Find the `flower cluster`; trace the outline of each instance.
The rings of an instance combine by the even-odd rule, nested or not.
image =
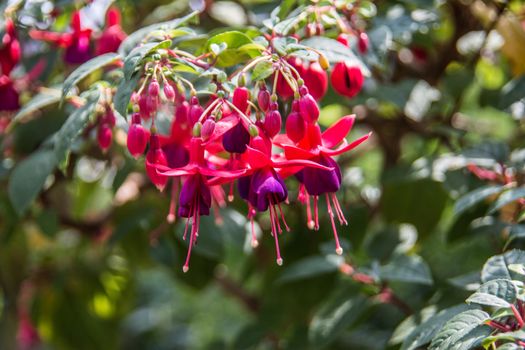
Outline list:
[[[319,200],[325,200],[335,240],[335,252],[340,255],[343,251],[337,234],[336,221],[343,225],[348,224],[336,195],[341,186],[341,171],[334,157],[351,150],[369,138],[365,135],[350,143],[345,140],[354,123],[354,116],[344,116],[323,132],[318,122],[320,111],[317,100],[323,97],[328,87],[327,62],[322,53],[315,62],[302,62],[299,58],[290,56],[281,57],[272,53],[270,48],[267,53],[249,62],[229,78],[219,74],[213,77],[208,99],[198,93],[190,82],[178,75],[172,74],[172,59],[182,59],[178,53],[168,49],[166,53],[147,63],[141,86],[132,96],[135,112],[132,116],[127,138],[127,148],[133,156],[138,157],[145,153],[145,167],[150,180],[162,192],[171,180],[171,202],[167,220],[172,223],[176,217],[187,218],[183,239],[189,239],[189,246],[183,270],[188,271],[192,248],[198,238],[200,217],[213,211],[218,215],[218,209],[233,199],[236,185],[238,194],[248,205],[248,217],[252,223],[252,247],[258,246],[253,222],[258,213],[268,212],[275,245],[277,265],[283,262],[279,247],[279,235],[288,228],[282,206],[290,200],[286,178],[295,179],[299,185],[298,201],[306,207],[308,228],[319,230]],[[359,90],[348,76],[348,70],[338,68],[338,62],[332,73],[332,81],[337,92],[351,97]],[[164,105],[172,105],[174,115],[169,136],[160,134],[156,126],[157,111]],[[254,66],[262,61],[271,62],[273,73],[265,80],[252,81],[251,87],[246,86],[246,79]],[[198,57],[188,57],[194,65],[201,63]],[[223,191],[222,185],[230,186],[228,195]]]

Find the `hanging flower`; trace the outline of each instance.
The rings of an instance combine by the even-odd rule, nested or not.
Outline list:
[[[113,7],[108,10],[106,17],[106,26],[98,39],[96,43],[95,51],[96,55],[101,55],[107,53],[113,52],[117,52],[118,49],[123,40],[127,37],[121,26],[121,17],[120,13],[118,9]]]

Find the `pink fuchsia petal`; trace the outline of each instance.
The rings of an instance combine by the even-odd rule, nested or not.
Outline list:
[[[267,167],[271,167],[272,166],[272,162],[270,158],[265,154],[262,152],[251,147],[247,146],[247,150],[243,156],[244,161],[249,164],[251,168],[256,169]]]
[[[70,33],[59,33],[46,31],[36,30],[30,30],[29,35],[32,39],[37,40],[49,42],[57,45],[61,47],[66,47],[70,45],[74,36]]]
[[[365,141],[370,137],[372,133],[371,132],[368,134],[363,136],[349,144],[346,144],[334,150],[328,149],[323,149],[322,152],[327,155],[330,156],[336,156],[351,150],[359,145]]]
[[[210,137],[208,141],[209,142],[215,141],[216,140],[223,136],[224,134],[235,126],[239,123],[239,118],[236,114],[225,117],[215,123],[215,128],[212,135]]]
[[[294,166],[298,166],[315,168],[328,171],[332,171],[333,169],[332,167],[328,167],[320,164],[319,163],[308,160],[300,159],[295,159],[293,160],[282,161],[276,162],[272,162],[272,166],[276,168],[280,168]]]
[[[234,170],[216,170],[203,167],[199,168],[199,173],[205,176],[210,176],[223,178],[227,180],[231,180],[238,177],[243,175],[246,173],[246,169]]]
[[[175,169],[170,168],[166,166],[155,164],[153,164],[149,163],[149,165],[155,168],[157,173],[158,174],[163,176],[174,177],[193,175],[198,173],[198,167],[194,165],[188,165],[184,167]],[[148,161],[146,161],[147,163],[148,165]]]
[[[322,133],[323,146],[327,148],[331,148],[339,144],[347,135],[351,130],[355,121],[355,115],[347,115],[349,116],[344,116]]]
[[[283,147],[286,158],[290,160],[295,159],[310,159],[314,157],[318,152],[313,152],[294,146],[290,145],[286,145]]]

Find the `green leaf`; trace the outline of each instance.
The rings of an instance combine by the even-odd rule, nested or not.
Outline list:
[[[171,31],[189,22],[193,19],[197,19],[198,12],[196,11],[182,17],[174,20],[158,23],[153,24],[140,29],[136,31],[131,34],[124,40],[120,46],[118,51],[121,56],[125,57],[137,46],[151,33],[155,31]],[[178,35],[182,35],[185,33],[183,32],[178,33]],[[190,34],[190,31],[185,32]]]
[[[280,22],[276,25],[275,25],[273,29],[275,33],[283,35],[288,35],[290,31],[292,31],[297,24],[301,21],[301,17],[299,16],[294,16]]]
[[[473,294],[465,301],[468,303],[473,303],[487,306],[502,307],[508,307],[516,301],[517,293],[516,286],[510,280],[502,279],[496,279],[485,283]]]
[[[63,84],[62,91],[62,101],[63,101],[71,89],[83,79],[96,70],[101,68],[114,62],[121,58],[119,54],[113,53],[108,53],[98,56],[86,62],[81,65],[70,74],[65,80]]]
[[[130,101],[132,94],[136,87],[139,80],[140,80],[141,76],[140,74],[134,74],[129,80],[123,77],[119,84],[113,100],[114,106],[117,112],[124,117],[128,116],[127,115],[128,105]]]
[[[493,195],[500,193],[504,188],[504,186],[498,185],[487,185],[470,192],[459,198],[456,202],[454,206],[454,214],[458,215],[471,208],[480,202]]]
[[[19,163],[15,168],[11,174],[8,186],[8,191],[9,197],[17,213],[21,215],[24,213],[42,189],[48,176],[52,173],[56,165],[56,158],[53,150],[39,150]]]
[[[443,327],[433,339],[428,349],[433,350],[470,349],[462,344],[470,344],[474,338],[473,344],[477,341],[481,342],[480,334],[484,334],[483,338],[490,334],[491,330],[488,326],[482,325],[489,317],[487,313],[481,310],[468,310],[455,316],[444,325]],[[483,331],[480,333],[480,329]]]
[[[258,56],[264,48],[261,46],[254,44],[251,38],[247,35],[238,31],[226,31],[213,36],[207,41],[206,46],[207,50],[213,53],[217,58],[217,64],[222,67],[231,66],[242,62],[250,58]]]
[[[512,202],[516,201],[520,199],[525,198],[525,187],[510,189],[502,193],[495,202],[491,205],[489,209],[489,213],[493,213],[495,212],[504,206]]]
[[[302,41],[301,40],[301,44],[318,50],[322,52],[331,63],[336,63],[341,61],[345,61],[351,64],[360,67],[364,76],[370,76],[370,71],[366,65],[346,46],[342,44],[336,40],[324,37],[315,36]]]
[[[61,98],[60,91],[52,89],[46,89],[45,91],[41,92],[35,96],[21,108],[18,112],[13,118],[12,122],[14,123],[20,121],[26,117],[46,107],[59,103]]]
[[[521,330],[517,330],[512,332],[502,333],[490,336],[484,339],[482,343],[485,348],[489,348],[490,345],[496,342],[501,343],[506,341],[513,342],[504,345],[513,345],[517,347],[512,347],[498,346],[497,348],[498,350],[505,349],[520,349],[514,342],[517,340],[525,341],[525,331]]]
[[[339,267],[345,260],[340,256],[334,255],[330,255],[325,257],[321,256],[313,256],[298,261],[286,268],[277,281],[281,283],[299,280],[337,271]]]
[[[258,63],[257,63],[254,68],[252,72],[251,78],[253,81],[257,81],[262,80],[268,77],[273,74],[273,63],[268,61],[262,61]]]
[[[309,333],[309,339],[312,345],[316,348],[324,347],[334,341],[339,334],[354,323],[366,309],[367,299],[360,295],[354,298],[348,298],[348,295],[343,295],[330,301],[315,314],[310,324]]]
[[[433,285],[433,280],[429,268],[425,261],[420,256],[414,255],[406,256],[408,255],[399,255],[394,257],[390,263],[381,267],[379,274],[382,279],[388,281],[396,281],[418,283],[428,285]]]
[[[401,350],[414,350],[419,348],[426,344],[431,342],[432,338],[437,334],[446,322],[456,315],[469,309],[468,305],[461,304],[450,308],[445,309],[427,319],[416,327],[413,330],[405,339],[402,344]]]
[[[493,280],[497,279],[518,280],[520,279],[519,275],[509,269],[508,265],[519,264],[525,264],[525,252],[520,250],[512,250],[503,254],[494,256],[488,259],[483,268],[481,274],[481,279],[483,283]]]
[[[171,40],[164,40],[166,41],[148,43],[138,47],[134,48],[126,57],[124,61],[124,75],[127,80],[130,80],[136,68],[145,57],[149,54],[159,49],[163,49],[169,48],[171,44]]]
[[[70,148],[77,138],[84,130],[87,126],[94,111],[95,107],[98,102],[100,93],[97,90],[89,94],[84,105],[80,108],[75,110],[69,117],[55,136],[54,150],[56,158],[60,168],[63,169],[67,164]]]

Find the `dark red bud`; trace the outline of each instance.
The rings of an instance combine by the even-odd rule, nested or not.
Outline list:
[[[358,48],[360,53],[363,54],[367,53],[369,45],[369,40],[368,36],[365,32],[361,32],[359,35],[358,42]]]
[[[294,142],[298,142],[304,138],[306,127],[306,123],[299,113],[293,110],[288,116],[286,122],[286,133],[289,138]]]
[[[158,82],[155,79],[151,81],[148,88],[148,92],[150,96],[152,96],[156,97],[159,95],[160,87]]]
[[[175,99],[175,91],[173,87],[169,83],[165,83],[163,87],[163,91],[165,96],[167,100],[172,101]]]
[[[275,110],[272,110],[266,114],[264,121],[264,128],[267,134],[271,139],[281,131],[282,121],[281,115],[280,115],[279,111]]]
[[[265,89],[261,89],[258,94],[258,100],[259,108],[264,112],[266,112],[268,110],[270,102],[270,95],[269,91]]]
[[[212,135],[215,129],[215,125],[216,125],[215,121],[212,119],[207,119],[202,126],[201,132],[201,136],[204,141],[208,140]]]
[[[107,124],[103,124],[101,125],[100,125],[97,131],[97,139],[99,147],[104,151],[105,151],[111,146],[112,140],[112,129]]]
[[[241,112],[246,113],[249,106],[248,102],[250,97],[249,90],[245,87],[237,87],[234,91],[232,101],[232,102],[236,108],[237,107]]]
[[[334,67],[331,76],[331,82],[334,89],[338,94],[351,98],[358,94],[362,87],[364,82],[364,78],[360,68],[356,66],[354,66],[347,62],[338,62]]]
[[[132,123],[129,128],[127,138],[127,147],[131,155],[136,158],[143,154],[146,148],[148,140],[148,133],[145,129],[140,123],[140,117],[138,114],[134,114],[132,118]]]
[[[150,138],[150,147],[147,153],[146,158],[146,171],[148,176],[154,185],[161,191],[163,190],[168,180],[168,177],[157,173],[156,165],[160,165],[167,166],[168,164],[165,153],[163,151],[160,146],[157,134],[152,134]]]
[[[305,93],[299,100],[299,112],[301,116],[306,122],[310,123],[314,123],[318,120],[320,112],[319,108],[316,101],[310,93]]]

